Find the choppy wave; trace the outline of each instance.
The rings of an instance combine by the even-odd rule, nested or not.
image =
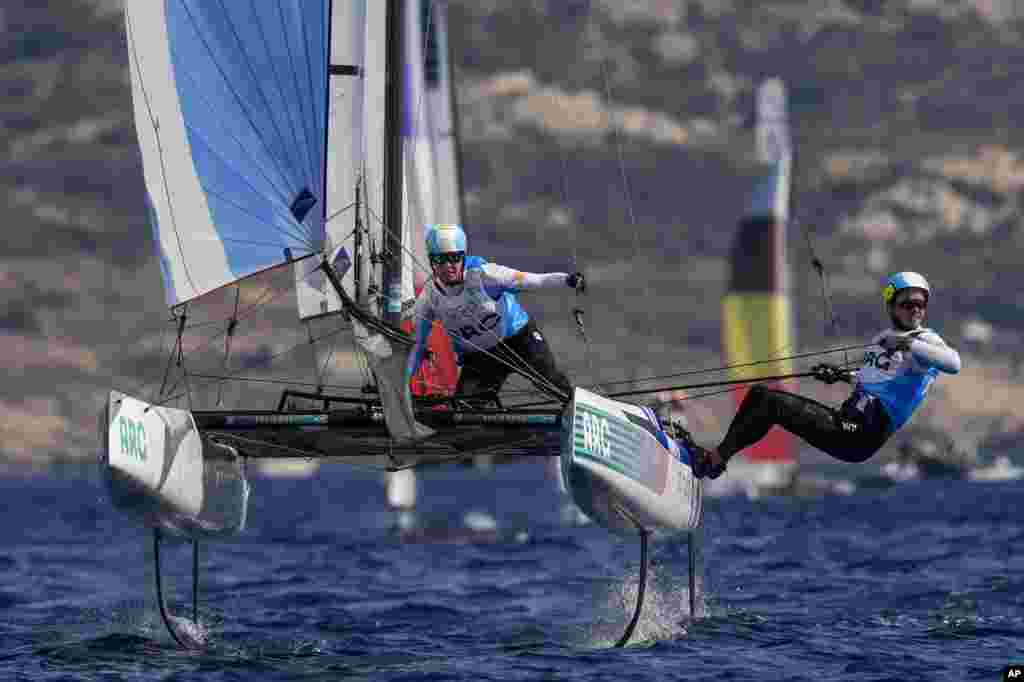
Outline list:
[[[168,544],[164,557],[166,589],[181,631],[206,643],[199,651],[180,651],[162,624],[153,595],[150,541],[145,531],[122,522],[91,481],[0,481],[10,518],[40,521],[4,525],[0,558],[0,679],[167,679],[176,675],[217,679],[534,679],[899,679],[993,680],[1008,663],[1020,662],[1024,628],[1024,523],[1017,512],[1021,483],[918,482],[842,497],[711,500],[706,512],[704,619],[690,619],[686,541],[667,537],[655,543],[645,608],[630,647],[611,649],[632,613],[639,577],[637,540],[613,537],[594,526],[568,525],[555,490],[542,471],[516,465],[484,476],[471,472],[437,473],[424,480],[415,535],[405,535],[388,521],[379,480],[328,467],[309,481],[256,481],[249,530],[236,542],[202,547],[199,624],[191,622],[191,551],[188,544]],[[484,537],[462,523],[469,508],[494,518]],[[311,491],[327,481],[336,493],[326,500]]]

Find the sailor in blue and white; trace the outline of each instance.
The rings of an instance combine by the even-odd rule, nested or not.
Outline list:
[[[407,366],[407,378],[412,378],[423,360],[433,321],[440,320],[450,335],[461,371],[455,395],[464,396],[497,393],[511,371],[518,371],[546,391],[571,395],[572,387],[566,375],[559,369],[540,329],[519,303],[517,293],[524,290],[569,287],[581,292],[584,286],[583,274],[557,272],[541,274],[524,272],[489,262],[480,257],[466,255],[466,236],[460,225],[432,225],[427,232],[426,241],[433,277],[427,282],[416,301],[414,314],[416,343]]]
[[[714,449],[699,451],[695,473],[715,478],[723,472],[730,457],[764,437],[772,426],[778,425],[835,458],[850,462],[863,462],[872,456],[898,430],[903,427],[924,401],[931,387],[941,373],[956,374],[962,369],[959,353],[948,345],[937,332],[922,326],[931,295],[931,287],[921,274],[907,271],[893,274],[887,280],[881,293],[892,325],[874,336],[865,353],[862,366],[855,372],[828,365],[819,365],[813,369],[816,378],[829,383],[844,381],[854,386],[851,396],[837,409],[796,394],[754,386],[745,398],[720,445]]]

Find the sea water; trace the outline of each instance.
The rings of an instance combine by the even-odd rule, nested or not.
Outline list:
[[[999,680],[1005,666],[1024,660],[1024,483],[910,482],[838,496],[711,499],[705,505],[703,619],[689,619],[686,538],[661,538],[653,544],[651,573],[643,616],[630,647],[613,649],[631,614],[639,578],[638,539],[613,536],[566,513],[547,468],[535,462],[482,470],[458,467],[426,471],[420,478],[418,510],[400,524],[386,507],[380,475],[327,465],[306,479],[253,478],[248,529],[234,541],[200,547],[199,623],[192,623],[191,544],[169,541],[162,546],[164,585],[175,618],[207,646],[197,651],[180,651],[162,625],[154,596],[151,534],[126,522],[110,505],[97,475],[0,479],[4,513],[0,544],[0,680],[342,680],[535,680]]]

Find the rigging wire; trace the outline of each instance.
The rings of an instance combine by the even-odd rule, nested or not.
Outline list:
[[[193,394],[191,382],[189,381],[188,372],[185,362],[181,344],[179,344],[179,351],[177,363],[177,366],[181,368],[186,391],[186,403],[190,412],[193,408]],[[182,312],[182,317],[184,320],[187,316],[187,305]]]
[[[273,354],[265,360],[265,364],[269,365],[275,360],[289,354],[306,345],[305,340],[291,347]],[[240,374],[246,371],[250,371],[253,368],[242,368],[231,374],[229,374],[226,378],[234,380],[241,380]],[[315,339],[317,341],[324,339],[348,330],[345,328],[340,328]],[[164,404],[174,399],[180,398],[182,394],[180,393],[161,401],[156,402],[153,404]],[[203,387],[207,386],[211,382],[207,382]],[[219,379],[223,377],[216,377],[214,380]],[[185,375],[187,380],[187,372]]]
[[[810,351],[784,356],[767,358],[748,362],[725,365],[717,367],[693,369],[667,374],[639,378],[602,382],[607,386],[661,380],[693,375],[707,374],[787,361],[827,355],[839,352],[844,352],[868,348],[872,344],[859,344],[827,349],[819,351]]]
[[[690,395],[685,395],[668,402],[679,402],[717,396],[724,395],[743,390],[747,385],[740,383],[720,390],[712,391]],[[751,378],[745,381],[749,383],[755,383],[765,381],[773,381],[779,379],[770,377],[764,378]],[[798,373],[792,378],[806,378],[815,376],[813,372],[808,372],[804,373]],[[847,365],[843,365],[839,367],[844,370],[854,369],[856,366]],[[651,403],[649,406],[661,405],[665,403]]]
[[[783,381],[787,379],[814,377],[816,372],[795,372],[764,377],[753,377],[741,379],[724,380],[694,384],[665,387],[653,389],[639,389],[610,393],[607,397],[616,398],[648,394],[665,391],[669,392],[676,391],[729,386],[744,386],[757,383],[773,381]]]
[[[618,168],[622,185],[630,226],[634,228],[634,251],[637,247],[636,230],[637,222],[631,188],[629,181],[623,152],[624,146],[619,130],[619,123],[614,114],[611,118],[611,134],[615,144]],[[614,100],[606,62],[601,54],[599,61],[601,74],[605,92],[605,99],[610,108]],[[587,36],[592,32],[589,22],[593,4],[592,0],[588,4],[588,25]]]
[[[616,160],[618,168],[630,226],[632,233],[633,261],[636,261],[639,251],[639,232],[634,200],[625,161],[623,135],[619,127],[625,123],[622,115],[616,116],[613,107],[614,100],[608,66],[603,53],[599,49],[598,57],[605,98],[609,110],[611,129],[611,134],[616,153]],[[593,0],[588,0],[587,7],[587,28],[585,41],[594,33],[591,20],[593,7]],[[645,278],[643,288],[643,295],[645,299],[650,298],[650,280]],[[653,324],[650,312],[646,316],[648,337],[653,336]]]
[[[585,311],[580,302],[580,292],[576,291],[576,303],[571,312],[579,334],[583,341],[585,362],[592,382],[591,389],[602,393],[600,385],[597,381],[597,373],[594,366],[592,346],[585,325]],[[561,179],[562,201],[568,211],[571,206],[571,195],[569,185],[569,174],[565,148],[559,140],[559,153],[562,170]],[[575,216],[569,214],[572,226],[571,245],[571,273],[580,272],[577,246],[579,229]],[[588,8],[588,21],[583,30],[584,40],[588,34],[589,24],[589,5]],[[583,51],[586,55],[586,45]]]
[[[330,223],[337,218],[351,209],[356,208],[357,202],[354,201],[339,209],[326,218],[325,225]],[[342,238],[342,242],[346,241],[355,234],[356,230],[355,228]]]
[[[811,371],[807,371],[768,376],[747,377],[739,379],[723,380],[676,386],[663,386],[644,389],[637,389],[606,394],[606,397],[615,398],[637,395],[645,395],[658,393],[727,386],[734,387],[725,390],[685,397],[664,401],[652,401],[649,406],[658,406],[677,401],[692,399],[740,390],[748,385],[765,382],[782,381],[787,379],[812,377],[816,374]],[[532,407],[550,403],[552,401],[540,401],[535,403],[519,403],[508,406],[512,408]],[[843,365],[841,369],[850,369],[850,365]]]
[[[316,343],[313,336],[312,325],[310,321],[306,320],[304,325],[307,333],[308,341],[313,368],[317,381],[317,388],[318,392],[322,391],[323,379],[328,364],[333,358],[334,348],[332,348],[328,356],[325,358],[323,363],[318,362]]]
[[[820,281],[827,336],[831,333],[834,338],[838,339],[840,335],[839,322],[834,309],[831,291],[825,266],[816,251],[812,237],[813,226],[809,225],[809,221],[803,219],[803,211],[793,211],[794,219],[801,227],[811,259],[811,264],[817,274]],[[793,174],[795,179],[797,169],[801,166],[798,162],[798,154],[793,152]],[[844,365],[850,365],[848,355],[844,352]],[[801,137],[798,129],[795,136]]]
[[[186,317],[183,314],[178,322],[178,331],[177,338],[174,345],[168,355],[164,374],[158,396],[163,395],[167,386],[167,382],[170,374],[170,370],[175,354],[178,350],[182,342],[182,330],[184,327]],[[141,391],[141,387],[135,390]]]
[[[312,382],[289,379],[244,377],[233,375],[198,373],[191,373],[190,376],[199,379],[208,379],[218,381],[229,380],[246,383],[262,383],[289,386],[303,386],[316,388],[320,387],[327,388],[345,390],[349,390],[357,392],[361,390],[361,386],[355,386],[339,384],[321,384],[317,382]]]
[[[241,289],[240,285],[236,287],[236,293],[234,311],[226,329],[225,340],[225,347],[224,360],[222,366],[222,371],[226,370],[230,358],[231,344],[238,321],[238,316],[237,318]],[[218,395],[216,403],[219,408],[223,403],[223,397],[224,381],[218,385]]]
[[[246,309],[238,316],[239,320],[245,319],[263,307],[270,305],[284,295],[291,292],[287,289],[275,289],[268,285],[261,298],[254,304]],[[204,343],[186,351],[191,354],[205,350],[221,339],[226,330],[209,337]],[[223,324],[223,320],[219,319],[204,323],[189,326],[186,321],[181,332],[202,327]],[[134,392],[143,392],[155,381],[143,381],[134,388]],[[176,314],[169,321],[176,324],[180,324],[179,319],[188,317]],[[184,310],[188,303],[175,307]],[[274,296],[268,297],[272,291]],[[166,383],[166,376],[164,382]]]
[[[316,386],[308,382],[280,379],[261,379],[242,377],[238,374],[247,370],[243,368],[232,374],[210,374],[188,373],[188,377],[210,380],[202,384],[197,388],[204,388],[214,381],[230,380],[243,382],[270,383],[285,385],[303,385]],[[154,401],[153,404],[163,404],[184,397],[184,393],[173,393],[181,383],[180,379],[171,389],[172,394],[162,401]],[[307,342],[301,342],[266,359],[268,364],[278,358],[295,351]],[[314,343],[334,336],[348,330],[342,327],[328,334],[313,338]],[[340,385],[325,385],[325,387],[357,391],[362,389],[355,387]]]
[[[183,369],[183,374],[167,392],[171,393],[176,390],[183,382],[187,382],[188,377],[185,374]],[[295,345],[283,352],[269,358],[267,362],[271,362],[274,358],[296,350],[302,346],[304,342],[295,344]],[[211,346],[221,335],[220,334],[210,339],[203,346],[203,348]],[[236,373],[235,375],[219,376],[220,379],[236,380],[240,380]],[[184,355],[185,351],[179,347],[178,349],[179,355]],[[175,395],[173,399],[182,397],[181,393]],[[193,353],[200,349],[193,349],[188,353]],[[165,392],[162,387],[160,394],[161,395]],[[244,368],[237,371],[241,372],[246,371]],[[205,384],[200,388],[205,388],[209,384]],[[177,364],[182,367],[182,361]],[[344,330],[336,330],[339,332]]]

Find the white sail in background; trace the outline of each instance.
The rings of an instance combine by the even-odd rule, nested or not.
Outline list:
[[[341,279],[347,291],[358,300],[365,300],[366,289],[379,273],[369,257],[383,248],[386,229],[402,230],[402,302],[406,313],[429,272],[424,243],[425,228],[432,223],[460,223],[460,192],[453,125],[451,72],[447,52],[446,17],[442,4],[431,0],[394,0],[402,3],[402,64],[398,70],[402,83],[402,113],[399,130],[391,132],[402,137],[402,226],[383,226],[387,104],[387,2],[337,2],[333,5],[329,121],[328,131],[326,255],[332,258],[342,247],[350,260],[358,256],[355,244],[357,185],[361,226],[366,230],[358,254],[360,261]],[[300,317],[304,319],[338,311],[341,305],[327,280],[314,272],[320,263],[309,263],[296,274]],[[355,290],[354,275],[357,269],[363,274],[362,292]]]
[[[344,249],[343,256],[354,266],[342,275],[342,284],[353,299],[363,301],[372,275],[371,248],[380,249],[383,242],[382,226],[386,95],[386,30],[387,2],[341,1],[331,3],[331,51],[328,87],[327,186],[325,256],[333,259]],[[305,319],[339,311],[341,303],[331,284],[318,270],[320,263],[316,260],[296,270],[296,292],[300,318]],[[365,229],[358,267],[353,261],[357,254],[355,234],[357,219]],[[363,275],[360,291],[355,280],[356,271]]]
[[[447,51],[447,22],[443,4],[429,0],[404,0],[404,61],[405,89],[403,125],[404,188],[403,195],[403,240],[404,244],[402,286],[403,310],[409,311],[416,294],[429,274],[424,240],[426,226],[439,223],[461,223],[459,179],[453,125],[451,72]]]

